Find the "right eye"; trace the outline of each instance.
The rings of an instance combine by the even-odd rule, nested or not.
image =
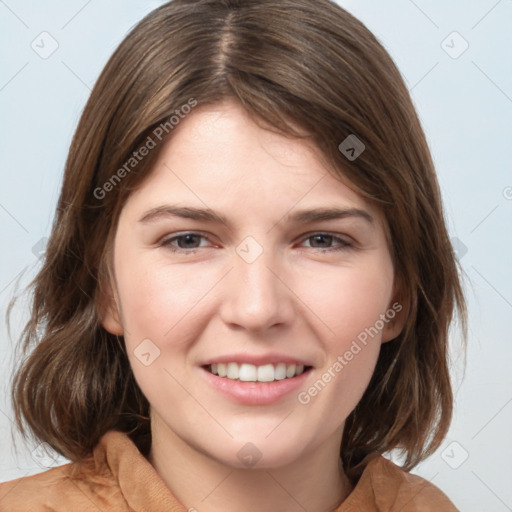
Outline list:
[[[200,239],[208,240],[203,234],[194,232],[188,232],[186,233],[176,235],[163,239],[160,245],[169,249],[174,252],[193,253],[199,248],[202,247],[198,243],[200,244]]]

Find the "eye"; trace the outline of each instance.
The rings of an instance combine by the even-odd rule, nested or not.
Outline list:
[[[189,232],[173,236],[162,240],[163,241],[159,244],[169,249],[174,252],[178,252],[178,251],[190,253],[201,247],[200,242],[201,239],[207,240],[205,236],[200,233]]]
[[[208,238],[204,234],[195,232],[180,233],[164,239],[160,242],[161,246],[165,247],[173,252],[192,253],[201,248],[210,246],[206,244],[201,244],[202,239],[207,242]],[[305,238],[303,242],[309,242],[309,248],[317,250],[321,252],[333,252],[353,247],[353,243],[341,237],[328,233],[314,233]]]
[[[335,251],[339,251],[348,248],[353,247],[353,244],[347,240],[329,233],[316,233],[308,236],[304,241],[311,241],[310,246],[311,248],[320,250],[322,252]],[[332,247],[333,242],[337,244],[337,246]]]

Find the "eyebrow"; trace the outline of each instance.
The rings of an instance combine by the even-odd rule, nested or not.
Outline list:
[[[229,226],[230,224],[226,217],[208,208],[183,207],[171,205],[164,205],[153,208],[144,213],[139,222],[144,223],[148,223],[161,219],[159,218],[176,217],[212,223],[220,223]],[[363,219],[369,223],[373,223],[373,218],[367,211],[357,208],[344,208],[331,207],[327,208],[319,208],[300,210],[286,215],[281,218],[286,222],[293,223],[307,223],[355,217]]]

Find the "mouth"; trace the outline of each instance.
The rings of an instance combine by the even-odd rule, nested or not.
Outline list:
[[[210,373],[216,376],[233,381],[246,382],[273,383],[271,382],[293,379],[311,370],[312,366],[300,364],[288,364],[284,363],[255,365],[247,363],[227,362],[229,363],[216,363],[204,365],[203,368]]]

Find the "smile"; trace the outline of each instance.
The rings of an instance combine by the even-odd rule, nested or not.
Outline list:
[[[283,363],[273,364],[266,364],[258,366],[247,363],[242,363],[230,362],[228,363],[220,363],[207,365],[205,368],[213,374],[227,379],[245,382],[272,382],[278,380],[283,380],[292,378],[300,375],[310,368],[301,364],[287,364]]]

